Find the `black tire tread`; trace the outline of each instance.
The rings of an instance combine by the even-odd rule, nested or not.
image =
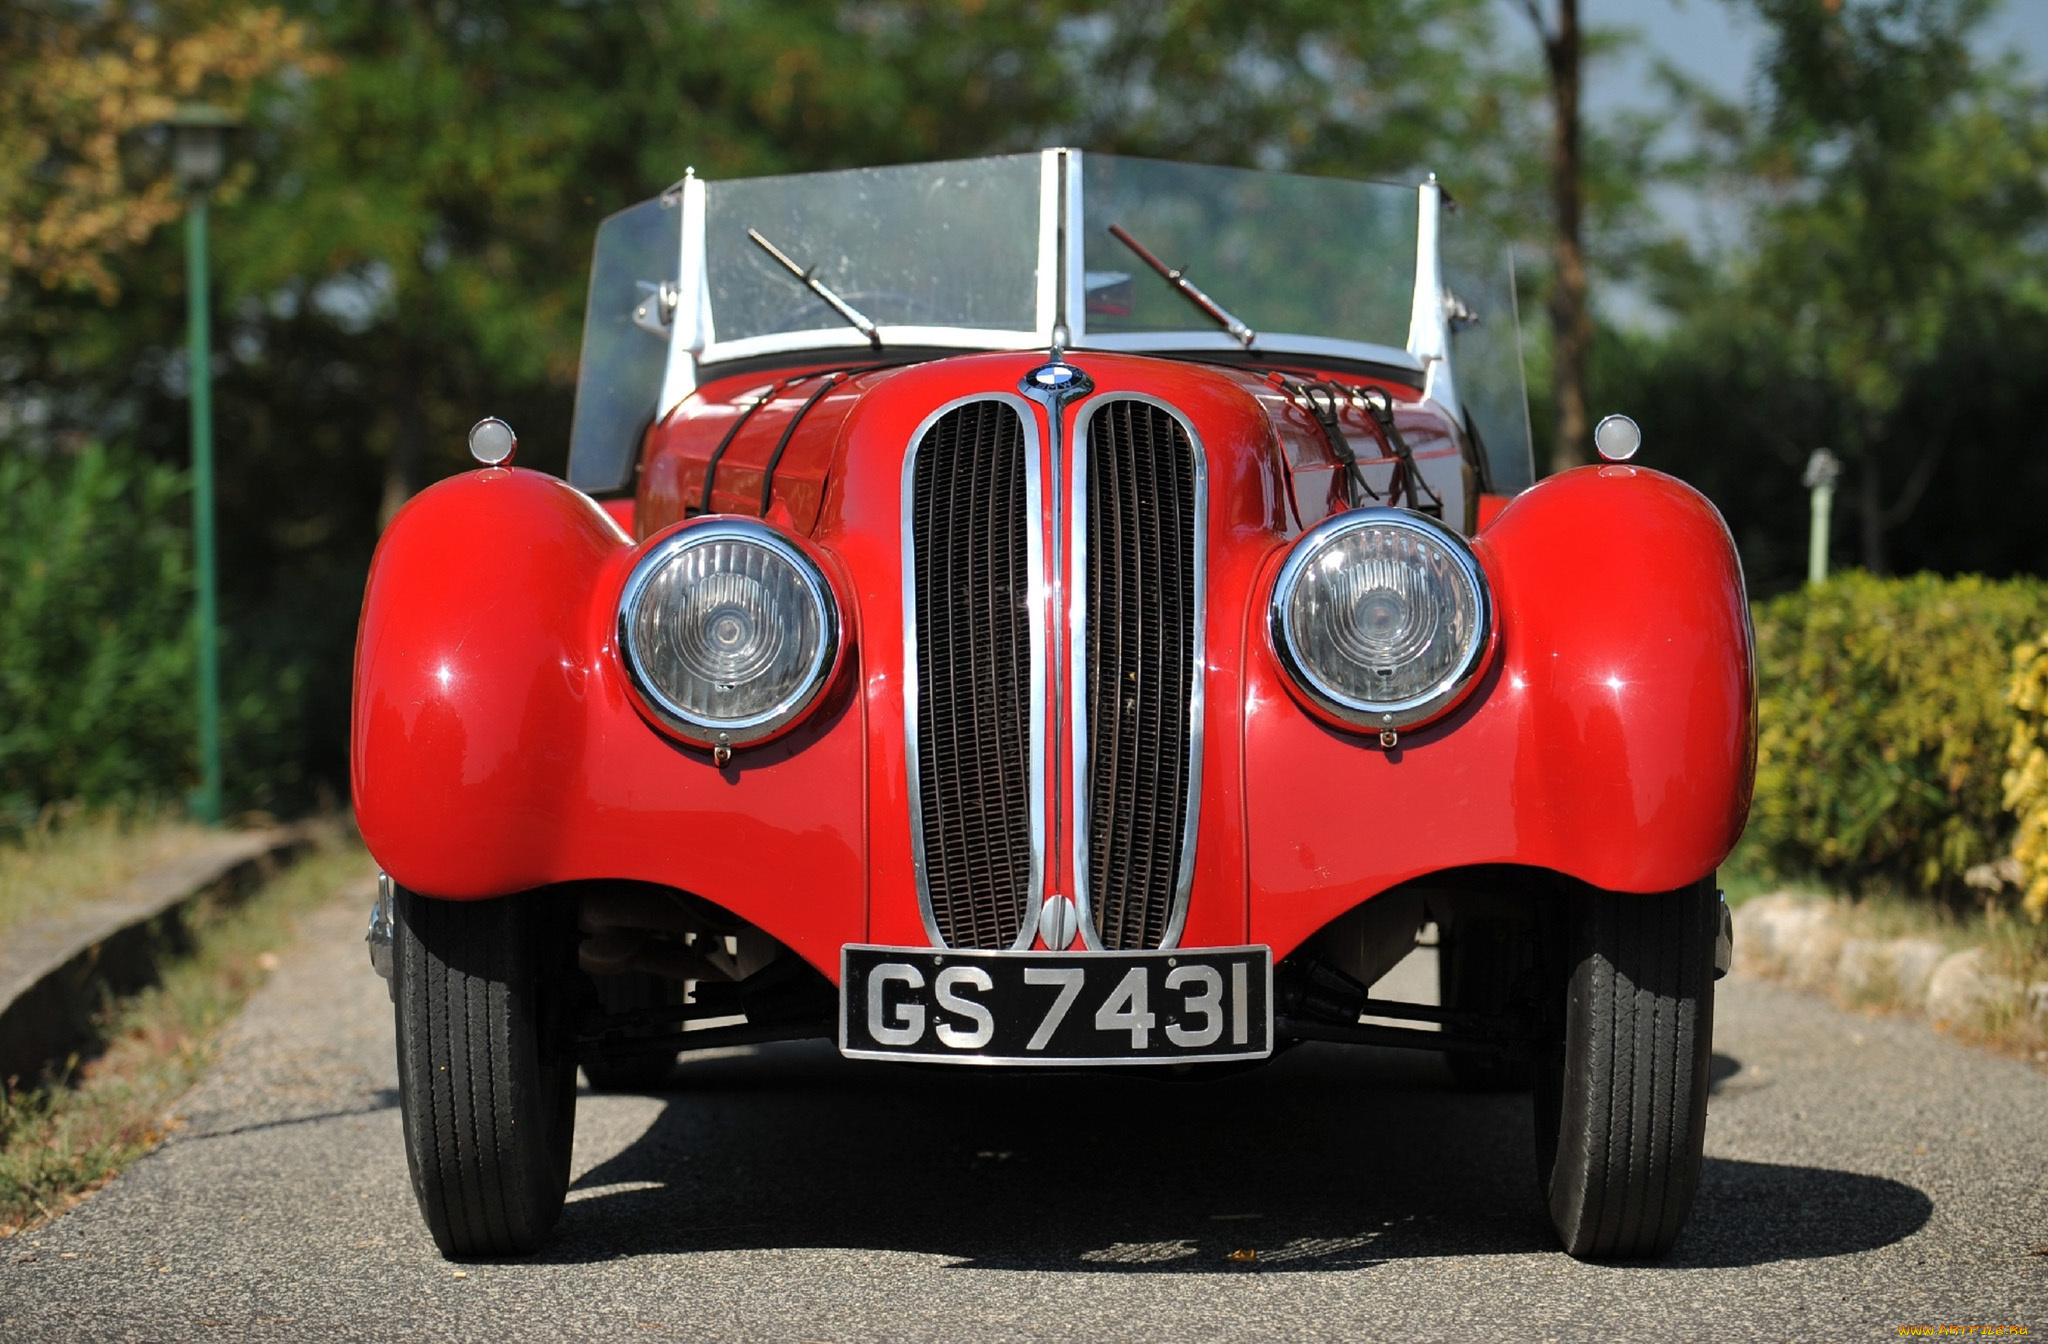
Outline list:
[[[1563,1056],[1564,1073],[1549,1102],[1558,1106],[1555,1150],[1545,1175],[1551,1216],[1568,1253],[1584,1258],[1660,1257],[1675,1243],[1697,1191],[1703,1146],[1711,1043],[1711,883],[1655,896],[1592,892],[1577,899]]]
[[[463,1257],[524,1254],[540,1247],[559,1215],[566,1190],[569,1134],[573,1124],[573,1090],[562,1093],[564,1075],[573,1089],[573,1067],[547,1060],[545,1002],[538,983],[549,931],[535,927],[534,901],[526,896],[465,904],[432,900],[400,891],[396,924],[398,1057],[409,1166],[423,1216],[444,1256]]]

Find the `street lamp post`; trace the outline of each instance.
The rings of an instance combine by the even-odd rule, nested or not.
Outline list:
[[[1804,472],[1803,482],[1811,492],[1811,511],[1809,544],[1808,585],[1818,585],[1826,581],[1828,570],[1828,550],[1831,527],[1831,510],[1834,487],[1841,470],[1840,460],[1825,448],[1814,450]]]
[[[208,239],[208,194],[225,168],[228,135],[236,124],[231,115],[216,107],[191,103],[180,108],[165,124],[170,134],[174,171],[187,199],[185,231],[188,303],[188,375],[193,473],[193,510],[198,668],[198,704],[201,783],[193,798],[193,812],[202,823],[218,823],[222,809],[222,782],[212,430]]]

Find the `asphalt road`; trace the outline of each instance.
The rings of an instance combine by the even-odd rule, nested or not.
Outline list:
[[[1955,1046],[1919,1022],[1863,1019],[1762,982],[1723,981],[1704,1186],[1677,1252],[1658,1266],[1581,1265],[1556,1251],[1533,1189],[1527,1100],[1457,1093],[1433,1056],[1306,1046],[1266,1070],[1204,1084],[929,1071],[842,1062],[828,1046],[771,1047],[685,1064],[668,1095],[583,1098],[571,1198],[554,1244],[529,1262],[451,1265],[439,1259],[416,1216],[401,1151],[387,1001],[362,952],[357,900],[323,918],[242,1018],[171,1142],[62,1220],[0,1246],[0,1340],[91,1339],[638,1340],[1781,1339],[1896,1337],[1905,1326],[2048,1326],[2048,1077],[2024,1064]]]

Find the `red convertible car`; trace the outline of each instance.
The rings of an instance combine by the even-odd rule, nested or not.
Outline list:
[[[969,161],[715,182],[689,178],[598,229],[567,479],[514,467],[511,427],[486,419],[470,436],[482,468],[425,490],[388,527],[361,615],[352,732],[355,806],[384,879],[370,942],[394,995],[406,1152],[423,1216],[448,1256],[524,1253],[547,1237],[566,1191],[578,1067],[596,1089],[656,1086],[686,1050],[815,1036],[853,1058],[992,1067],[1113,1067],[1197,1077],[1251,1066],[1306,1040],[1443,1051],[1462,1081],[1531,1091],[1541,1187],[1563,1246],[1575,1256],[1658,1255],[1678,1237],[1701,1172],[1714,979],[1728,965],[1728,919],[1713,878],[1744,824],[1754,764],[1752,653],[1742,578],[1728,531],[1709,501],[1673,478],[1627,463],[1639,436],[1618,416],[1600,427],[1604,463],[1533,481],[1509,252],[1434,182],[1399,186],[1051,151]],[[1387,1002],[1371,990],[1432,928],[1440,1002]]]

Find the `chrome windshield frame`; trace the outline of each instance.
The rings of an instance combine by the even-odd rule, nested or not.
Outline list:
[[[880,324],[883,349],[974,350],[1064,349],[1188,355],[1246,353],[1227,333],[1191,326],[1157,332],[1089,332],[1086,319],[1086,278],[1083,250],[1083,152],[1069,147],[1040,150],[1034,328],[1018,329]],[[767,357],[866,352],[867,338],[849,328],[831,327],[720,340],[712,305],[706,233],[706,183],[691,171],[677,187],[683,209],[678,294],[656,420],[664,419],[724,364]],[[1251,354],[1345,361],[1416,374],[1425,394],[1457,418],[1463,414],[1452,369],[1450,331],[1443,285],[1440,220],[1447,201],[1433,175],[1416,189],[1416,260],[1409,326],[1403,346],[1283,331],[1260,331]]]
[[[1242,350],[1229,336],[1192,324],[1184,331],[1092,333],[1087,330],[1084,262],[1077,243],[1083,228],[1082,150],[1054,148],[1041,151],[1035,327],[1027,329],[880,324],[883,345],[932,349],[1033,349],[1059,344],[1070,349],[1183,352]],[[684,212],[680,273],[682,293],[671,338],[670,370],[661,401],[665,414],[717,365],[732,361],[813,350],[831,352],[864,348],[868,342],[858,332],[828,327],[721,341],[711,307],[705,232],[705,182],[691,173],[681,185]],[[1418,189],[1416,300],[1405,346],[1280,331],[1259,333],[1255,352],[1347,359],[1427,373],[1449,348],[1440,290],[1437,222],[1440,191],[1433,178]],[[1437,298],[1426,302],[1425,287]]]

